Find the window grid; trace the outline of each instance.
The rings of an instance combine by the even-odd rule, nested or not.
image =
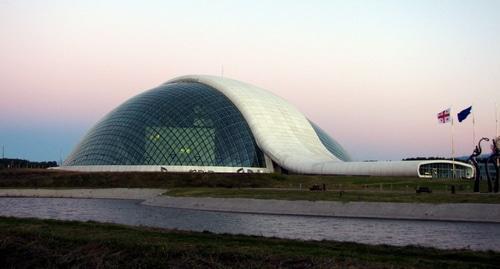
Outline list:
[[[343,149],[341,145],[332,138],[324,131],[321,128],[311,121],[309,121],[314,130],[322,143],[328,151],[338,158],[343,161],[351,161],[351,158],[349,154]]]
[[[257,145],[248,125],[242,115],[230,100],[221,93],[207,85],[191,82],[182,82],[163,85],[133,97],[109,113],[91,129],[63,164],[68,166],[85,165],[178,165],[211,166],[266,167],[263,154]]]

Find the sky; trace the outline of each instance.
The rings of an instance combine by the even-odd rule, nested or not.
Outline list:
[[[406,157],[423,156],[451,157],[451,133],[453,133],[456,156],[469,155],[473,150],[472,117],[461,123],[439,125],[436,113],[451,107],[453,115],[473,104],[476,138],[496,136],[495,103],[500,104],[500,1],[469,0],[367,1],[255,1],[123,1],[56,1],[0,0],[0,145],[4,145],[5,157],[35,160],[59,160],[65,158],[89,128],[109,111],[131,97],[175,77],[190,74],[222,75],[262,87],[289,101],[338,141],[357,160],[399,160]]]

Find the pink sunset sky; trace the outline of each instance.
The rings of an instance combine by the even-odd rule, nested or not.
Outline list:
[[[500,1],[214,1],[16,1],[0,0],[0,144],[5,146],[5,156],[37,160],[58,160],[65,157],[89,128],[109,111],[130,97],[177,76],[189,74],[220,75],[223,66],[224,76],[247,82],[269,90],[292,103],[345,147],[356,160],[398,160],[405,157],[424,156],[451,156],[450,125],[439,125],[435,114],[451,106],[455,118],[458,111],[472,105],[476,120],[476,140],[483,136],[492,137],[496,135],[495,103],[500,104]],[[472,121],[470,117],[454,127],[456,156],[470,155],[472,149]]]

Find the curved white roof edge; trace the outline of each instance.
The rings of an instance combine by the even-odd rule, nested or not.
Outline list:
[[[421,176],[418,170],[422,164],[449,162],[444,160],[428,161],[391,161],[369,162],[343,162],[328,151],[322,143],[306,117],[296,108],[281,98],[264,89],[232,79],[206,75],[188,75],[175,78],[163,84],[179,82],[197,82],[210,86],[225,95],[240,111],[247,122],[255,138],[257,144],[264,153],[280,166],[295,173],[314,174],[385,176]],[[475,171],[471,165],[455,162],[458,165],[465,166]]]
[[[197,82],[210,86],[223,94],[239,109],[249,126],[260,149],[275,162],[287,170],[298,172],[305,172],[296,169],[306,163],[310,166],[322,162],[342,162],[326,149],[306,117],[296,108],[281,98],[265,90],[255,86],[231,79],[205,75],[189,75],[172,79],[164,83],[187,82]]]
[[[330,162],[317,164],[310,173],[317,174],[324,174],[347,175],[377,176],[418,176],[419,161],[370,161],[368,162],[352,162],[334,163]]]
[[[319,164],[313,168],[312,174],[324,174],[347,175],[385,176],[417,176],[423,178],[432,178],[432,175],[424,175],[420,173],[420,166],[428,164],[440,164],[442,163],[453,164],[453,161],[445,160],[429,160],[421,161],[415,160],[417,161],[386,161],[364,162],[323,163]],[[455,161],[456,168],[465,168],[469,171],[468,178],[473,178],[475,170],[472,165]]]

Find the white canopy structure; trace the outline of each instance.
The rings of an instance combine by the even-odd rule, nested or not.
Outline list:
[[[273,172],[278,170],[301,174],[354,175],[375,176],[408,176],[431,177],[437,176],[443,169],[450,172],[450,167],[454,167],[460,177],[473,178],[473,167],[468,164],[443,160],[431,161],[404,161],[352,162],[348,153],[333,139],[308,119],[296,108],[281,98],[261,88],[232,79],[205,75],[189,75],[173,79],[128,101],[110,113],[93,128],[65,162],[61,169],[87,171],[171,171],[186,172],[190,171],[237,172]],[[231,148],[231,141],[239,141],[237,126],[233,128],[231,121],[219,122],[224,116],[224,111],[211,118],[197,115],[204,114],[195,110],[213,109],[205,107],[203,103],[193,105],[191,110],[178,114],[177,118],[190,115],[192,110],[195,116],[189,119],[190,124],[173,125],[162,115],[151,114],[149,108],[162,105],[176,98],[190,99],[190,95],[180,96],[186,92],[182,89],[193,87],[202,91],[213,91],[214,96],[222,94],[241,115],[249,129],[252,142],[242,142],[246,145],[254,143],[255,152],[249,154],[261,161],[237,162],[241,159],[247,160],[254,157],[246,157],[231,161],[236,152],[224,157],[225,152],[233,152],[232,148],[221,150],[219,138],[222,128],[229,132],[236,132],[224,144]],[[129,123],[118,118],[131,118],[134,109],[145,115],[158,118],[148,125],[135,122]],[[113,133],[112,126],[123,126],[143,130],[130,136],[139,138],[126,139],[119,133]],[[186,142],[185,137],[192,137],[194,131],[199,136],[204,136],[203,143]],[[105,144],[119,154],[121,158],[115,158],[109,153],[99,148],[99,144]],[[188,143],[195,153],[198,159],[191,156],[185,157]],[[147,147],[166,148],[168,150],[158,149],[152,153]],[[148,92],[157,96],[157,99],[147,99]],[[198,95],[192,94],[193,102],[197,102]],[[154,100],[164,98],[164,102],[157,104]],[[127,147],[134,147],[134,152],[127,151]],[[171,111],[160,107],[158,111]],[[166,141],[176,139],[176,143]],[[171,93],[173,97],[164,97]],[[145,143],[143,137],[148,137]],[[161,142],[150,141],[156,139]],[[247,148],[245,152],[251,151]]]

